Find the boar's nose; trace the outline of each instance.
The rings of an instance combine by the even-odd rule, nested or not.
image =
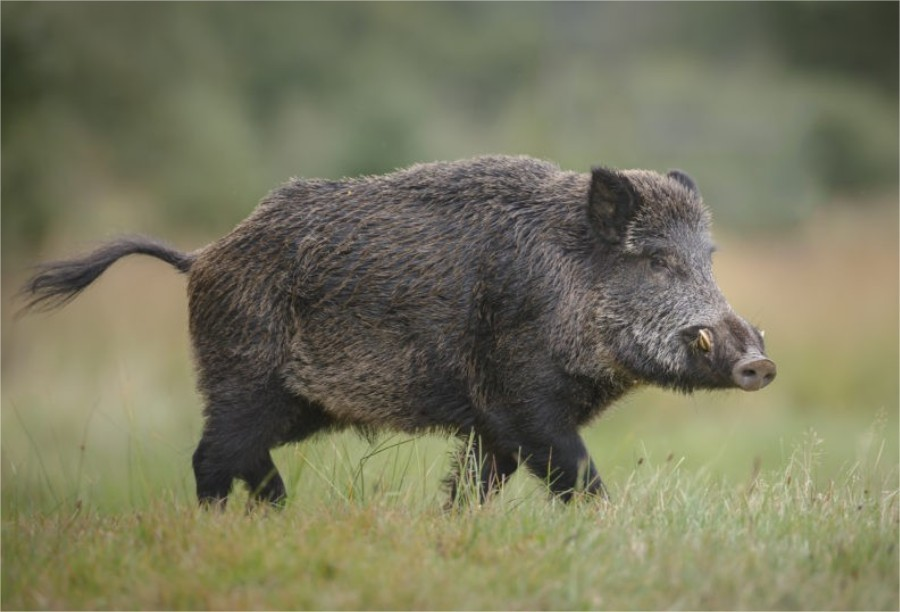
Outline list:
[[[756,391],[766,386],[774,380],[776,373],[776,366],[773,361],[760,355],[755,355],[741,360],[732,368],[732,378],[735,384],[742,389],[748,391]]]

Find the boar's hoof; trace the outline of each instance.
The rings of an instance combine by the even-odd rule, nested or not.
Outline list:
[[[748,391],[756,391],[768,385],[776,377],[776,367],[774,362],[764,357],[753,357],[739,361],[732,370],[732,377],[735,384],[742,389]]]

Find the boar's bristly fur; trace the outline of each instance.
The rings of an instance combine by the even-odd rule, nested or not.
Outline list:
[[[449,163],[422,164],[386,175],[342,180],[293,180],[271,192],[250,216],[225,237],[186,257],[132,242],[99,258],[104,267],[123,254],[141,252],[163,258],[187,273],[191,336],[205,408],[205,429],[193,459],[198,495],[203,503],[224,503],[236,478],[245,482],[256,499],[279,503],[286,492],[270,454],[271,448],[325,431],[345,428],[450,431],[467,440],[466,453],[480,460],[476,479],[485,498],[522,464],[566,500],[578,489],[602,495],[604,486],[577,430],[637,384],[653,384],[684,391],[722,387],[761,388],[775,377],[775,365],[765,357],[761,333],[733,313],[712,278],[710,219],[695,183],[683,172],[618,171],[596,167],[589,175],[563,171],[553,164],[528,158],[496,156]],[[42,268],[57,283],[26,285],[37,302],[72,296],[103,271],[96,264],[85,278],[76,272],[89,258]],[[451,496],[456,496],[462,469],[451,475]],[[90,279],[74,288],[65,286],[68,277]]]

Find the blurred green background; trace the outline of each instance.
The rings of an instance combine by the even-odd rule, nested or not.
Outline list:
[[[418,161],[457,158],[485,152],[534,154],[580,170],[600,162],[620,167],[685,168],[696,176],[721,223],[761,226],[798,222],[834,195],[897,189],[897,7],[895,3],[639,3],[428,3],[10,4],[2,8],[3,244],[5,251],[37,248],[54,230],[83,231],[93,237],[108,211],[129,227],[194,229],[215,237],[230,228],[272,186],[292,175],[333,177],[386,171]]]
[[[190,377],[183,279],[155,261],[122,261],[71,307],[55,315],[14,318],[16,288],[36,260],[72,254],[118,232],[159,234],[185,249],[197,248],[227,233],[270,188],[291,176],[332,177],[384,172],[410,163],[491,153],[530,154],[585,172],[591,165],[686,170],[697,180],[713,213],[722,250],[715,264],[720,283],[736,308],[766,329],[779,380],[759,395],[719,394],[686,398],[650,391],[637,394],[588,432],[599,465],[631,469],[641,452],[683,455],[739,478],[758,460],[776,465],[793,439],[811,427],[824,435],[833,466],[850,464],[873,445],[873,422],[885,432],[887,464],[896,470],[898,393],[898,3],[6,3],[2,3],[2,54],[3,488],[25,495],[66,483],[122,482],[135,476],[131,462],[138,447],[166,484],[176,471],[190,494],[189,456],[199,434],[200,404]]]

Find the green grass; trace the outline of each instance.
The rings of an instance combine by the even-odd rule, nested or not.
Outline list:
[[[303,469],[303,465],[323,460],[295,456],[293,485],[303,485],[283,511],[247,511],[240,497],[223,513],[203,513],[181,496],[167,493],[135,510],[109,513],[69,500],[51,512],[6,509],[3,524],[3,608],[228,608],[393,608],[532,609],[536,608],[813,609],[896,609],[898,604],[898,497],[895,471],[885,470],[879,452],[828,480],[817,474],[823,441],[811,432],[802,438],[783,469],[751,473],[739,484],[715,476],[709,469],[686,471],[679,460],[643,461],[622,480],[610,485],[614,502],[585,501],[567,506],[549,499],[527,479],[517,479],[491,504],[444,513],[430,484],[419,483],[417,459],[430,454],[427,441],[414,440],[387,452],[379,465],[369,465],[372,481],[364,485],[358,478],[357,461],[344,456],[322,470]],[[371,447],[357,443],[376,462]]]
[[[350,434],[327,436],[274,452],[290,496],[283,512],[246,511],[246,492],[238,491],[224,514],[196,510],[190,459],[200,433],[200,403],[193,389],[186,329],[183,280],[156,262],[137,259],[117,264],[81,298],[59,314],[12,319],[8,301],[3,310],[2,465],[2,549],[0,605],[4,609],[318,608],[609,609],[900,609],[898,394],[896,212],[822,218],[799,234],[752,242],[721,237],[716,269],[724,290],[738,311],[765,325],[771,355],[779,364],[779,379],[761,393],[703,393],[688,397],[647,389],[627,398],[583,433],[613,498],[611,504],[586,500],[566,506],[551,499],[538,479],[518,473],[491,503],[444,513],[442,479],[450,467],[452,445],[445,437],[382,435],[370,442]],[[4,295],[9,296],[18,279],[4,278]]]

